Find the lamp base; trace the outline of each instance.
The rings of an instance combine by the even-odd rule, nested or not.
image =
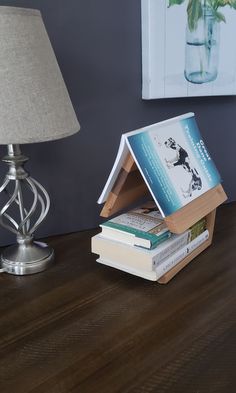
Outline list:
[[[49,265],[53,262],[54,258],[54,252],[51,247],[44,243],[35,241],[28,244],[18,244],[11,246],[7,247],[2,253],[1,257],[1,261],[2,269],[7,273],[15,275],[27,275],[37,273],[42,271],[49,267]]]

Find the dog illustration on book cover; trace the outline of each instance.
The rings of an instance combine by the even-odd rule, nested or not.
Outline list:
[[[181,189],[182,193],[185,198],[191,197],[193,192],[193,191],[202,189],[202,181],[198,173],[197,169],[191,166],[191,164],[188,153],[181,145],[177,144],[175,140],[171,137],[169,137],[167,141],[163,142],[166,148],[170,148],[176,151],[176,155],[173,159],[169,160],[165,159],[166,164],[169,169],[178,166],[180,166],[191,175],[191,178],[188,189],[186,190]]]

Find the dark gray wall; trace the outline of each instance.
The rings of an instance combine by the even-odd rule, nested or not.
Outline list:
[[[4,1],[0,0],[0,5],[9,5],[36,8],[40,9],[73,103],[81,125],[81,131],[75,136],[58,141],[24,146],[24,151],[31,159],[27,166],[33,176],[41,182],[50,193],[52,205],[47,219],[38,232],[38,236],[75,231],[98,226],[100,208],[96,202],[111,168],[117,150],[120,137],[122,133],[190,111],[195,111],[200,128],[224,181],[224,186],[231,200],[236,200],[236,186],[234,173],[236,167],[234,150],[236,143],[235,125],[236,121],[235,107],[236,103],[235,97],[212,97],[142,101],[141,96],[141,46],[140,1],[136,0],[18,0]],[[0,228],[1,244],[8,243],[14,239]],[[0,167],[0,175],[2,179],[5,170],[4,163]],[[0,154],[4,156],[5,148],[1,145]]]

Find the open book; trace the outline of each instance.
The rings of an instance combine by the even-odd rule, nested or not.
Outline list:
[[[201,195],[218,185],[221,181],[220,176],[216,168],[201,136],[195,118],[194,113],[188,113],[183,115],[131,132],[122,135],[118,152],[114,165],[99,199],[98,203],[104,203],[113,187],[124,163],[128,155],[131,154],[151,194],[163,217],[170,215]]]

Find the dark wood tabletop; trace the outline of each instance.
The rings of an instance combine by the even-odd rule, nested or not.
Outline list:
[[[90,239],[98,230],[87,231],[48,239],[57,254],[54,266],[42,273],[24,277],[0,274],[0,393],[65,393],[69,392],[92,393],[219,393],[236,392],[236,202],[221,206],[217,211],[216,226],[213,244],[183,270],[166,286],[144,280],[96,263],[96,256],[90,253]]]

